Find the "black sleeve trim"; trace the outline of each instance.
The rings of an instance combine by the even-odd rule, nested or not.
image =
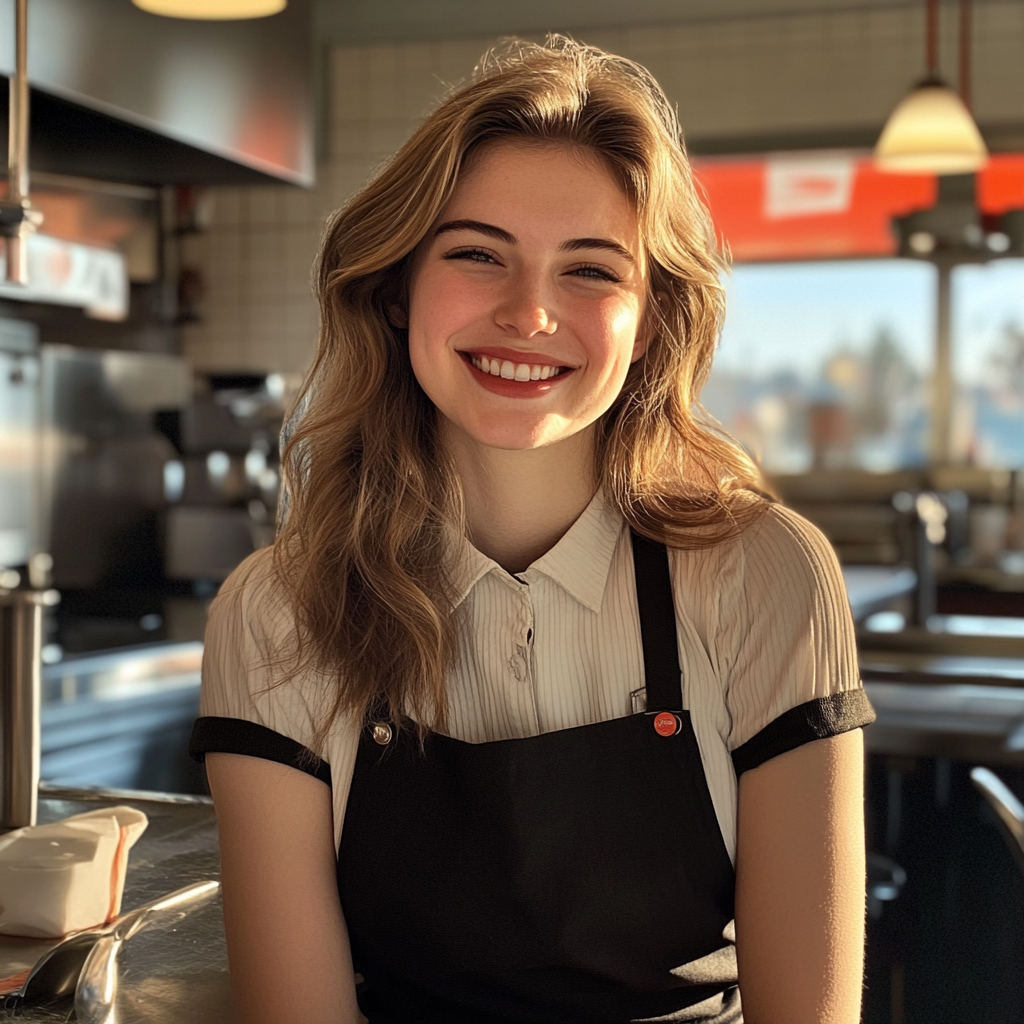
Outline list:
[[[189,744],[189,755],[201,763],[209,752],[243,754],[281,763],[302,771],[331,786],[331,770],[329,764],[296,741],[259,724],[240,719],[210,716],[198,718],[194,724]]]
[[[731,754],[737,776],[779,755],[811,741],[836,735],[868,725],[875,720],[875,713],[863,689],[854,689],[811,700],[786,711]]]

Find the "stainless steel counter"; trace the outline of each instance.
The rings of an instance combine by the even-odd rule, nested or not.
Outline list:
[[[224,1024],[229,1021],[229,983],[221,904],[219,897],[167,930],[143,931],[126,942],[120,963],[119,984],[115,1010],[117,1024]],[[40,795],[39,816],[40,824],[104,806],[126,804],[143,810],[149,818],[149,827],[130,854],[122,909],[126,911],[190,883],[220,877],[214,808],[207,798],[161,798],[154,795],[98,791],[47,789]],[[26,1005],[0,1011],[0,1019],[57,1024],[76,1020],[70,999],[47,1006]]]

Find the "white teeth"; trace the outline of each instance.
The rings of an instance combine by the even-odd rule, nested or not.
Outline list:
[[[505,379],[521,382],[545,380],[558,375],[565,368],[548,365],[516,364],[506,360],[473,355],[470,358],[473,365],[482,372]]]

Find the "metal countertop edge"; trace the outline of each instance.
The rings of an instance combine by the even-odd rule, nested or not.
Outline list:
[[[39,788],[39,799],[91,801],[98,802],[116,800],[143,801],[154,803],[185,805],[212,805],[212,798],[204,795],[178,794],[153,791],[122,789],[110,789],[99,787],[76,787],[54,786],[41,782]]]

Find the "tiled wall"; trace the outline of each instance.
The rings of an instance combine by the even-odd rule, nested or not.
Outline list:
[[[185,327],[185,353],[198,368],[245,369],[301,373],[308,364],[315,340],[317,315],[308,279],[324,217],[347,198],[404,139],[446,86],[467,76],[492,39],[333,48],[329,55],[328,136],[315,190],[278,186],[216,189],[214,222],[205,234],[185,239],[184,263],[203,269],[208,287],[202,322]],[[878,127],[922,68],[922,12],[916,7],[712,20],[580,34],[581,39],[646,64],[678,106],[683,129],[694,139],[821,129]],[[1007,0],[975,4],[975,110],[982,123],[1024,122],[1024,3]],[[955,78],[954,5],[945,4],[943,67]]]

